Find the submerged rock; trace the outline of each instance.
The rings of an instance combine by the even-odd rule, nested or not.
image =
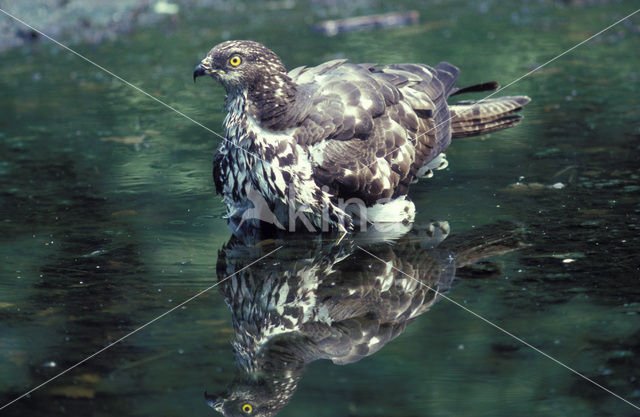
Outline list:
[[[322,22],[313,26],[313,30],[328,36],[334,36],[340,33],[381,28],[400,27],[417,24],[419,20],[419,13],[416,11],[411,11],[407,12],[397,12],[378,15],[361,16],[336,20],[330,20]]]

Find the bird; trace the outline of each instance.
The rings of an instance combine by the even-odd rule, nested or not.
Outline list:
[[[340,242],[333,239],[309,239],[299,234],[292,238],[255,245],[234,234],[219,252],[217,263],[218,289],[230,311],[234,335],[232,343],[237,370],[227,387],[214,393],[205,392],[205,399],[208,405],[225,416],[267,417],[277,414],[290,402],[310,363],[322,359],[341,365],[353,363],[377,352],[405,331],[406,327],[433,307],[453,286],[460,271],[481,259],[520,249],[523,230],[520,225],[503,221],[480,226],[470,232],[450,235],[449,221],[441,220],[428,224],[412,224],[413,228],[393,244],[350,235]],[[252,268],[248,263],[281,243],[287,246],[278,254],[278,262],[265,261]]]
[[[461,70],[446,61],[433,67],[423,64],[355,64],[343,59],[336,59],[311,67],[301,66],[288,71],[278,55],[261,43],[247,40],[230,40],[215,45],[194,69],[193,78],[209,76],[222,85],[226,91],[225,106],[228,113],[224,121],[225,134],[214,156],[213,175],[216,193],[221,194],[229,218],[248,219],[243,213],[251,209],[272,213],[282,228],[294,231],[304,228],[308,231],[349,231],[378,222],[414,222],[416,207],[408,196],[409,186],[421,178],[430,178],[435,170],[447,168],[448,163],[445,152],[452,139],[479,135],[517,125],[523,116],[518,112],[531,100],[526,96],[509,96],[448,104],[446,99],[463,93],[495,91],[500,87],[494,80],[458,89],[455,83]],[[248,197],[256,192],[260,193],[268,207],[256,208]]]

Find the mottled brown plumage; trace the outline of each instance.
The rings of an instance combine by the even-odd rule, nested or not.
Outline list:
[[[258,190],[282,224],[289,224],[287,205],[308,206],[313,225],[322,224],[322,210],[327,207],[331,228],[352,224],[352,213],[339,204],[340,200],[359,199],[369,207],[381,207],[382,202],[399,201],[405,206],[406,220],[413,221],[413,204],[404,199],[410,184],[421,177],[429,176],[432,170],[447,165],[442,156],[452,138],[483,134],[515,125],[522,117],[515,113],[530,101],[526,96],[503,97],[477,102],[460,102],[449,106],[446,101],[451,95],[498,89],[497,83],[491,82],[460,89],[454,86],[460,70],[446,61],[434,67],[421,64],[397,64],[382,66],[349,63],[344,60],[333,60],[312,68],[301,67],[287,72],[277,55],[261,44],[250,41],[228,41],[214,47],[196,69],[193,76],[210,75],[224,86],[227,92],[226,105],[229,114],[225,122],[227,142],[222,143],[215,158],[214,175],[217,191],[222,194],[231,217],[238,216],[252,206],[247,197],[247,188]],[[287,188],[290,184],[296,188],[292,203]]]

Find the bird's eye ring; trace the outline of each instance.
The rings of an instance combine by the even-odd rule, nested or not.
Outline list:
[[[247,403],[242,406],[242,411],[247,414],[248,414],[252,413],[253,409],[252,405],[251,405]]]
[[[240,65],[242,62],[242,60],[239,55],[235,55],[231,57],[228,62],[232,67],[236,67]]]

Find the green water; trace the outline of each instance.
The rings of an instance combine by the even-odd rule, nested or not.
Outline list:
[[[0,65],[0,407],[217,282],[218,254],[231,235],[222,216],[225,208],[212,190],[211,163],[219,138],[52,43],[43,42],[2,54]],[[640,135],[639,74],[640,19],[636,16],[509,87],[503,94],[526,94],[532,98],[521,126],[485,137],[457,141],[447,150],[450,168],[411,187],[419,224],[446,219],[455,235],[501,220],[514,220],[525,226],[528,248],[490,259],[500,273],[456,280],[449,297],[633,403],[640,404]],[[192,70],[210,47],[224,38],[255,39],[273,48],[289,68],[345,56],[356,62],[450,62],[462,68],[460,85],[492,80],[507,84],[638,8],[638,2],[626,1],[584,6],[545,2],[362,2],[343,7],[330,2],[241,3],[210,10],[184,10],[180,17],[108,43],[72,46],[80,53],[221,134],[223,90],[207,79],[192,83]],[[403,416],[635,416],[639,411],[446,300],[441,300],[377,353],[342,367],[321,359],[310,364],[282,416],[384,415]],[[236,372],[230,340],[234,337],[230,311],[216,287],[3,410],[0,416],[116,415],[137,416],[215,415],[201,393],[222,391]],[[395,10],[420,10],[421,25],[382,31],[355,32],[328,38],[312,32],[308,26],[322,19]],[[271,258],[275,261],[305,246],[293,239]],[[353,255],[365,269],[373,260],[357,250]],[[559,181],[565,188],[548,188]]]

